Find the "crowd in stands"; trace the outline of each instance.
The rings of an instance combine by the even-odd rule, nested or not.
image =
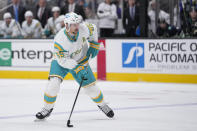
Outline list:
[[[53,38],[58,31],[65,27],[63,22],[65,14],[69,12],[74,12],[80,15],[84,21],[91,19],[98,20],[98,26],[100,34],[100,37],[115,37],[115,30],[119,27],[117,26],[122,26],[121,35],[118,36],[129,37],[140,37],[140,5],[139,0],[97,0],[96,2],[92,2],[95,0],[52,0],[54,1],[46,0],[8,0],[8,7],[3,15],[3,22],[0,23],[0,38]],[[156,0],[149,0],[148,13],[147,12],[148,20],[148,31],[147,33],[149,37],[162,38],[176,37],[180,38],[191,37],[197,37],[197,4],[196,0],[180,0],[179,4],[174,8],[174,12],[173,25],[170,21],[170,14],[165,11],[161,9],[156,13]],[[156,14],[158,14],[158,20],[156,20]],[[121,25],[118,24],[118,21],[121,21]],[[56,4],[51,4],[50,2],[54,3]],[[179,17],[177,13],[177,12],[179,12]]]

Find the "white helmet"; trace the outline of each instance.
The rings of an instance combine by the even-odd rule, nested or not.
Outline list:
[[[52,12],[59,12],[60,10],[61,9],[57,6],[56,6],[52,8]]]
[[[79,16],[78,19],[79,23],[82,23],[83,21],[83,17],[81,15],[77,15]]]
[[[33,17],[33,13],[30,11],[26,11],[25,13],[25,17],[31,16],[32,17]]]
[[[65,30],[68,32],[69,32],[70,28],[71,23],[72,24],[76,24],[81,23],[81,17],[78,17],[80,16],[73,12],[69,12],[71,13],[67,13],[65,16],[64,20],[64,24],[68,24],[68,29]]]
[[[6,13],[5,13],[3,17],[4,19],[4,20],[8,18],[12,18],[11,14],[8,12]]]

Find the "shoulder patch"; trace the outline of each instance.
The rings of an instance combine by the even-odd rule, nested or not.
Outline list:
[[[40,25],[39,21],[36,25],[36,27],[39,27]]]
[[[86,26],[88,27],[88,29],[91,37],[93,34],[94,28],[93,24],[87,23],[86,22]]]

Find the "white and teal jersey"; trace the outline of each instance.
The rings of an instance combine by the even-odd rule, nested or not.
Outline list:
[[[58,61],[57,59],[63,59],[61,58],[68,59],[73,59],[79,63],[84,59],[85,59],[87,51],[89,46],[89,42],[93,43],[98,41],[97,29],[95,25],[87,23],[84,22],[79,25],[79,30],[75,37],[71,37],[69,36],[65,28],[61,29],[57,34],[54,39],[54,59]],[[82,63],[80,64],[84,64],[86,63]]]

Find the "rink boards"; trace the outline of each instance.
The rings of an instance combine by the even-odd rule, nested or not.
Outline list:
[[[100,40],[101,46],[100,51],[98,57],[92,60],[90,64],[95,74],[100,80],[119,81],[135,81],[158,82],[167,82],[190,83],[197,83],[197,43],[195,39],[131,39],[107,39],[103,40]],[[14,78],[37,79],[47,79],[53,54],[53,40],[16,40],[0,40],[0,78]],[[68,75],[65,79],[72,79],[72,75]]]

